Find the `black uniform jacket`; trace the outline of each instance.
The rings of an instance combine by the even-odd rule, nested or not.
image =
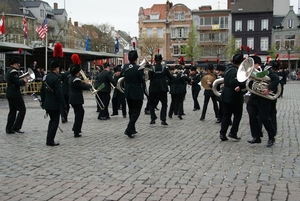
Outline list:
[[[280,82],[279,77],[276,73],[271,70],[269,70],[269,72],[268,77],[272,80],[269,82],[268,89],[268,90],[274,92],[272,93],[277,93],[277,87]],[[273,101],[276,101],[276,98],[275,100],[271,100],[267,98],[265,98],[261,96],[251,93],[251,95],[249,99],[248,104],[259,105],[259,104],[261,105],[268,104]]]
[[[125,64],[122,70],[121,74],[124,75],[125,90],[124,94],[125,98],[136,100],[143,100],[144,96],[144,92],[146,87],[144,75],[144,68],[142,68],[134,63],[129,63],[131,64]]]
[[[201,80],[200,74],[194,74],[190,76],[191,82],[191,89],[192,91],[201,90],[201,86],[198,84]]]
[[[59,106],[66,106],[66,104],[64,100],[62,91],[61,82],[58,75],[56,73],[52,72],[49,73],[43,77],[43,83],[41,89],[41,94],[42,108],[43,108],[47,110],[60,110],[61,107]]]
[[[168,92],[167,80],[166,77],[170,80],[173,79],[173,78],[168,69],[160,64],[156,64],[156,65],[152,67],[152,70],[148,72],[150,83],[149,90],[150,94],[152,92]]]
[[[62,83],[62,88],[63,94],[67,95],[68,93],[69,95],[69,80],[71,76],[70,72],[68,71],[66,71],[60,74],[60,78]]]
[[[93,87],[92,86],[88,84],[83,83],[80,78],[75,76],[71,76],[71,78],[69,80],[70,93],[69,98],[69,103],[72,104],[77,105],[84,104],[83,90],[88,90]]]
[[[111,71],[108,71],[104,70],[99,74],[97,75],[98,79],[97,77],[97,81],[99,85],[99,86],[103,84],[104,82],[104,87],[99,91],[103,92],[111,92],[111,86],[110,82],[111,84],[112,82],[113,86],[116,86],[116,83],[113,78],[112,75]]]
[[[221,95],[221,101],[226,103],[242,105],[244,101],[243,94],[244,94],[241,89],[245,88],[245,82],[239,82],[237,79],[237,70],[239,69],[232,64],[229,64],[224,72],[224,86]],[[240,90],[239,91],[235,91],[235,89],[238,85],[240,88]]]
[[[176,73],[172,75],[173,77],[173,79],[172,79],[167,80],[169,81],[170,89],[170,94],[183,94],[185,90],[184,91],[185,85],[185,80],[186,80],[184,75],[181,73]]]
[[[20,91],[20,86],[25,85],[25,81],[23,80],[19,80],[18,71],[18,70],[12,67],[11,67],[6,74],[5,77],[7,83],[6,96],[8,98],[21,98],[22,96],[21,92]]]

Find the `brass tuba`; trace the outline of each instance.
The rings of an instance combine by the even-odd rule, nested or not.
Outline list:
[[[277,99],[280,95],[282,89],[280,84],[278,84],[276,93],[275,93],[271,91],[270,90],[268,95],[264,95],[262,94],[262,90],[267,88],[270,83],[270,77],[264,74],[264,72],[268,73],[268,71],[264,71],[258,70],[254,68],[254,60],[250,57],[249,57],[243,61],[240,65],[238,69],[237,76],[237,81],[242,82],[246,81],[246,89],[250,92],[257,95],[268,99],[273,100]],[[259,77],[260,74],[264,75],[265,76]]]
[[[28,82],[31,82],[35,80],[35,75],[34,71],[30,68],[29,67],[27,72],[22,74],[22,75],[19,76],[19,79],[23,79],[24,78],[28,79]]]

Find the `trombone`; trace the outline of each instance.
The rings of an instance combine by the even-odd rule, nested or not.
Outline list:
[[[98,94],[97,95],[98,90],[96,90],[90,81],[86,76],[84,72],[82,71],[84,70],[80,70],[79,72],[84,80],[86,82],[91,83],[89,84],[93,87],[90,90],[95,97],[97,103],[101,110],[104,110],[105,108],[105,107],[103,103]]]

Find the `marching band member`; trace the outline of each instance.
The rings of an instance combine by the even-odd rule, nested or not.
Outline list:
[[[200,74],[198,74],[196,67],[191,67],[190,72],[190,77],[191,81],[190,82],[192,94],[192,96],[194,103],[193,111],[195,111],[200,110],[200,106],[198,100],[198,96],[200,92],[201,88],[201,85],[200,87],[199,83],[201,80]]]
[[[216,122],[217,123],[221,123],[223,115],[223,104],[221,100],[221,99],[222,98],[217,96],[217,99],[216,99],[219,104],[219,111],[218,118]],[[223,76],[224,70],[225,72],[226,67],[223,65],[218,64],[216,69],[217,77],[218,78],[222,78]],[[220,89],[221,88],[216,89],[219,91]]]
[[[138,55],[136,50],[132,50],[128,53],[128,57],[129,63],[124,65],[124,66],[121,73],[124,77],[125,87],[124,95],[127,101],[128,106],[129,110],[129,122],[126,129],[124,133],[126,135],[130,138],[134,138],[134,134],[136,134],[137,133],[135,125],[137,120],[139,117],[143,103],[144,93],[146,87],[144,73],[144,68],[139,67],[136,63],[137,61]],[[133,42],[133,46],[135,49],[135,42]]]
[[[126,118],[126,113],[127,115],[126,108],[126,101],[123,93],[117,88],[115,88],[113,93],[112,102],[112,106],[113,114],[111,116],[119,115],[118,114],[118,110],[120,104],[122,108],[122,112],[123,118]],[[114,76],[113,78],[116,83],[117,83],[119,78],[120,78],[121,69],[121,65],[119,65],[114,68]]]
[[[79,65],[80,65],[80,60],[78,55],[74,53],[71,57],[73,64],[70,69],[71,77],[69,80],[70,93],[69,97],[70,103],[74,110],[75,118],[73,126],[74,137],[77,138],[77,137],[81,137],[81,130],[83,122],[85,112],[83,107],[84,101],[83,93],[82,95],[83,90],[88,90],[92,88],[91,84],[85,80],[84,84],[81,80],[80,75],[80,71],[81,69]]]
[[[104,84],[104,87],[100,90],[97,92],[99,97],[102,101],[104,105],[104,110],[100,110],[98,117],[99,120],[106,120],[110,119],[108,110],[108,106],[111,98],[110,96],[111,90],[111,83],[114,87],[116,86],[116,82],[115,81],[112,77],[112,73],[110,69],[110,65],[107,61],[104,65],[104,69],[101,73],[97,75],[98,84],[100,85]]]
[[[230,130],[229,137],[233,138],[240,141],[241,138],[237,136],[237,134],[241,118],[242,118],[243,104],[244,100],[243,99],[243,93],[241,89],[245,88],[245,82],[241,83],[237,80],[237,72],[239,67],[243,60],[243,54],[235,54],[232,60],[232,64],[227,65],[224,75],[224,85],[223,90],[221,94],[221,100],[223,103],[223,115],[221,124],[220,137],[221,141],[227,141],[228,139],[226,135],[228,128],[231,123],[231,116],[234,116],[231,129]]]
[[[247,109],[249,116],[249,120],[252,138],[254,139],[247,141],[252,144],[257,143],[261,143],[262,130],[259,126],[258,119],[259,116],[261,120],[261,121],[268,133],[268,137],[269,137],[267,145],[267,147],[270,147],[274,145],[276,132],[270,116],[271,105],[275,102],[277,101],[275,100],[271,100],[267,98],[251,93],[251,95],[247,104]],[[269,70],[268,78],[269,76],[271,80],[271,83],[269,84],[267,89],[262,89],[262,94],[264,95],[268,95],[270,90],[271,91],[276,91],[279,83],[279,79],[278,75],[271,70]],[[258,67],[261,63],[261,58],[257,56],[253,56],[254,64],[255,62],[254,68],[258,68]]]
[[[6,96],[7,99],[9,104],[9,110],[6,127],[6,133],[9,134],[14,134],[15,132],[20,133],[24,133],[24,132],[20,130],[22,126],[25,117],[26,111],[24,100],[20,91],[20,86],[21,86],[25,85],[28,81],[28,80],[25,76],[23,79],[19,79],[18,72],[20,67],[21,61],[21,57],[13,57],[10,59],[10,63],[11,67],[5,75],[5,79],[7,83]],[[18,110],[18,115],[17,113]]]
[[[43,81],[41,89],[41,96],[42,108],[46,110],[47,114],[50,116],[50,120],[48,126],[46,142],[46,146],[57,146],[60,144],[54,141],[58,127],[59,123],[60,113],[61,107],[66,108],[66,104],[63,95],[61,83],[59,76],[59,72],[60,64],[59,58],[53,58],[49,60],[50,73],[48,73],[43,77]],[[60,52],[59,48],[63,48],[60,43],[55,43],[53,55],[56,57],[56,52]]]
[[[216,100],[216,96],[212,90],[213,89],[205,89],[204,92],[204,101],[203,108],[201,116],[200,121],[203,121],[205,118],[206,113],[208,104],[211,97],[213,103],[213,107],[215,115],[215,116],[218,120],[219,116],[219,110],[218,105]],[[207,73],[213,74],[215,77],[216,79],[216,75],[212,72],[214,72],[214,68],[213,64],[209,63],[207,67]],[[212,85],[212,83],[210,82],[206,83],[209,85]],[[204,79],[206,78],[201,78]]]
[[[168,100],[167,99],[168,88],[166,79],[166,75],[169,79],[173,79],[168,69],[163,66],[162,67],[161,61],[162,63],[162,57],[158,49],[158,53],[159,54],[155,55],[155,60],[156,64],[152,67],[152,71],[149,71],[149,78],[150,82],[149,91],[149,104],[151,116],[151,120],[150,124],[155,124],[155,120],[157,119],[156,113],[155,115],[156,100],[160,101],[162,105],[160,113],[160,118],[162,126],[163,125],[168,125],[166,122],[167,104]]]
[[[62,86],[63,96],[66,103],[66,108],[61,107],[61,119],[62,123],[64,123],[68,122],[68,116],[70,107],[69,102],[69,79],[71,76],[70,72],[70,68],[68,68],[68,71],[63,71],[62,69],[60,76],[61,84]]]

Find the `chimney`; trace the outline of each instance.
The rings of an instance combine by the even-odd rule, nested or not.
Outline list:
[[[202,11],[207,10],[212,10],[212,7],[208,5],[204,6],[202,6],[198,8],[198,9]]]
[[[58,3],[54,3],[54,9],[58,9]]]
[[[78,27],[78,21],[75,21],[74,24],[75,27]]]

